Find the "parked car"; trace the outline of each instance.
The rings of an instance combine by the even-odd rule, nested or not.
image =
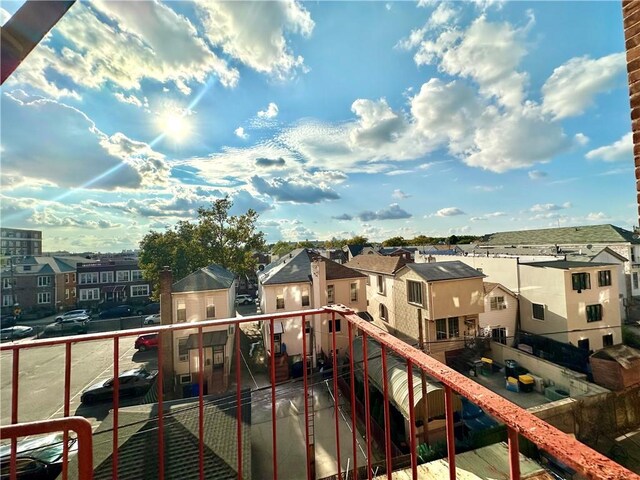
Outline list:
[[[157,370],[150,372],[143,368],[140,368],[126,371],[119,374],[119,396],[139,396],[145,393],[153,383],[157,374]],[[93,385],[83,392],[81,396],[81,403],[90,404],[100,400],[109,400],[113,398],[113,390],[114,378]]]
[[[160,324],[161,322],[161,318],[159,313],[158,313],[147,316],[143,322],[144,325],[151,325]]]
[[[46,326],[44,332],[47,335],[84,334],[82,333],[87,333],[87,325],[88,319],[84,317],[73,317],[68,319],[57,320],[53,323]]]
[[[16,325],[17,321],[16,317],[12,315],[2,315],[0,318],[0,328],[6,328],[11,327]]]
[[[150,349],[154,349],[158,347],[158,334],[148,334],[146,335],[142,335],[137,338],[134,345],[137,350],[141,351],[145,351]]]
[[[251,296],[247,294],[241,294],[236,296],[235,303],[237,305],[241,305],[250,304],[254,302],[254,298]]]
[[[120,305],[115,307],[104,310],[98,314],[98,319],[105,319],[122,317],[133,316],[133,308],[128,305]]]
[[[11,327],[0,329],[0,340],[2,341],[19,339],[28,337],[34,335],[34,330],[32,327],[19,325]]]
[[[146,305],[142,307],[136,307],[136,313],[140,315],[149,315],[156,314],[160,312],[160,303],[156,302],[154,302]]]
[[[84,309],[78,309],[74,310],[68,311],[56,317],[56,321],[58,320],[77,317],[84,316],[86,316],[89,320],[90,316],[90,312],[88,310]]]
[[[61,474],[64,441],[62,432],[28,438],[18,442],[16,460],[16,478],[21,480],[46,479],[55,479]],[[0,446],[0,480],[6,480],[10,478],[10,463],[11,449],[10,444]],[[77,440],[73,438],[68,438],[68,459],[77,453]]]

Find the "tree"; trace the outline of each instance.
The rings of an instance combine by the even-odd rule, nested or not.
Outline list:
[[[294,244],[287,242],[281,240],[275,243],[271,249],[271,254],[277,257],[281,257],[291,252],[295,248]]]
[[[459,240],[457,236],[454,234],[448,238],[448,244],[451,245],[455,245],[457,244]]]
[[[368,242],[368,238],[361,236],[357,235],[346,241],[347,245],[366,245]]]
[[[397,236],[388,239],[382,242],[383,247],[395,247],[393,246],[403,247],[407,245],[407,243],[405,239],[401,236]]]
[[[308,240],[304,240],[306,241],[298,241],[295,248],[315,248],[315,244],[312,242]]]
[[[411,245],[429,245],[435,243],[440,240],[432,237],[430,237],[423,235],[419,235],[409,241]]]
[[[337,248],[341,248],[346,242],[346,240],[337,238],[333,236],[330,240],[326,240],[324,243],[324,248],[326,249]]]
[[[151,282],[153,287],[153,296],[157,298],[159,291],[159,273],[164,266],[170,266],[175,281],[179,280],[200,268],[216,263],[239,275],[255,272],[256,264],[253,253],[265,249],[264,233],[255,230],[258,214],[250,208],[244,215],[230,216],[229,211],[234,203],[227,197],[213,201],[210,208],[199,208],[196,222],[181,221],[164,233],[150,232],[140,242],[139,264],[145,278]]]

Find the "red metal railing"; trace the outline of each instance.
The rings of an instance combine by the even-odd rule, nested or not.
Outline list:
[[[389,405],[390,387],[387,372],[387,358],[389,354],[405,359],[408,379],[410,446],[410,466],[413,479],[419,478],[412,374],[416,367],[444,385],[447,452],[450,478],[456,478],[453,400],[455,393],[468,398],[508,428],[510,477],[515,479],[520,477],[518,436],[522,435],[540,448],[588,478],[631,480],[640,477],[468,378],[458,373],[413,347],[370,324],[345,307],[334,306],[318,309],[151,327],[2,345],[0,351],[12,351],[13,361],[11,400],[11,424],[17,424],[19,420],[18,403],[20,360],[28,350],[56,345],[65,345],[65,361],[63,410],[65,418],[69,416],[71,355],[73,344],[108,339],[113,341],[113,363],[114,385],[113,404],[112,479],[125,474],[119,471],[118,451],[119,373],[119,339],[158,331],[158,404],[157,413],[158,479],[166,477],[166,450],[165,398],[163,391],[167,389],[163,377],[163,333],[197,329],[198,361],[197,381],[198,385],[198,469],[200,479],[205,478],[205,462],[204,353],[203,330],[214,327],[234,325],[235,373],[235,398],[236,426],[237,476],[242,479],[250,473],[243,471],[243,457],[251,453],[243,450],[243,399],[240,370],[242,357],[239,326],[243,323],[261,321],[270,324],[268,344],[272,353],[269,364],[272,449],[272,478],[277,479],[279,463],[276,401],[278,394],[275,369],[274,321],[284,319],[300,321],[302,344],[302,385],[304,389],[304,435],[307,478],[313,478],[315,470],[310,445],[308,388],[318,379],[307,370],[307,349],[306,320],[318,315],[332,322],[332,334],[327,349],[331,351],[333,374],[333,403],[335,422],[335,475],[339,478],[347,477],[357,478],[359,473],[357,450],[359,432],[354,407],[351,416],[351,466],[342,464],[340,424],[338,419],[341,397],[352,405],[356,404],[354,373],[354,336],[362,335],[364,398],[365,410],[363,431],[366,441],[366,475],[370,480],[374,475],[374,461],[371,422],[368,341],[373,340],[380,344],[383,369],[384,427],[384,470],[393,472],[391,414]],[[339,397],[338,376],[347,365],[338,366],[336,323],[339,315],[348,326],[349,357],[347,377],[350,381],[350,394]],[[67,478],[67,447],[64,443],[63,478]],[[16,463],[16,440],[12,444],[11,465]],[[2,428],[3,438],[8,429],[24,428],[21,424]],[[261,472],[261,476],[268,476],[269,472]],[[296,382],[287,385],[301,385]]]

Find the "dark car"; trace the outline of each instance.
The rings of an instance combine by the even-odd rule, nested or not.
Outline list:
[[[106,319],[124,317],[133,316],[133,308],[128,305],[120,305],[115,307],[104,310],[98,314],[98,319]]]
[[[160,303],[156,302],[142,306],[138,306],[135,310],[138,315],[147,315],[158,314],[160,311]]]
[[[83,334],[87,332],[87,328],[88,316],[81,316],[79,317],[73,317],[55,321],[55,322],[46,326],[43,332],[47,335]]]
[[[147,391],[153,383],[158,372],[156,371],[149,372],[143,368],[139,368],[120,373],[119,377],[119,396],[139,396],[147,392]],[[90,387],[82,393],[81,402],[86,404],[90,404],[100,400],[111,400],[113,397],[113,390],[114,378],[100,382]]]
[[[16,479],[28,480],[55,479],[61,473],[64,441],[62,432],[26,439],[18,442],[16,460]],[[10,479],[10,445],[2,445],[0,449],[0,480]],[[68,438],[68,459],[77,453],[77,442],[75,438]]]
[[[141,351],[145,351],[151,349],[158,348],[158,334],[148,334],[146,335],[142,335],[137,338],[134,345],[137,350]]]
[[[16,317],[12,315],[2,315],[0,318],[0,328],[5,328],[12,327],[16,325],[17,321]]]
[[[33,327],[18,325],[12,327],[4,328],[0,330],[0,341],[19,339],[29,337],[35,334]]]

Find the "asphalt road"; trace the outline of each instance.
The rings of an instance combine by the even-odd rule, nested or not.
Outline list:
[[[18,422],[25,422],[62,417],[64,412],[64,371],[65,349],[63,345],[22,350],[19,359]],[[81,393],[88,387],[100,381],[113,377],[113,358],[114,348],[112,339],[73,344],[71,353],[70,414],[87,417],[95,427],[105,418],[111,407],[110,402],[87,406],[81,405],[80,400]],[[119,342],[119,372],[143,365],[148,369],[157,369],[156,351],[137,352],[134,347],[135,336],[127,338],[121,338]],[[12,352],[1,352],[0,357],[0,423],[5,425],[11,422],[11,406]],[[140,399],[121,399],[121,406],[136,404]]]

